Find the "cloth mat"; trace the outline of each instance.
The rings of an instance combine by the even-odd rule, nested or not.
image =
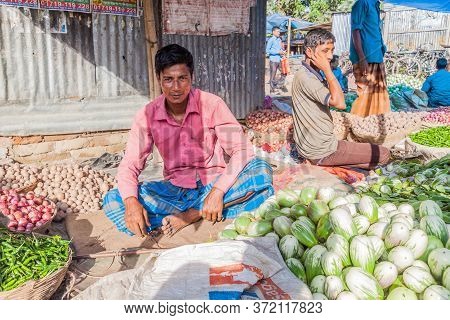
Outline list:
[[[322,167],[306,164],[300,164],[295,166],[283,167],[278,167],[274,173],[274,187],[275,191],[288,188],[291,189],[301,189],[308,186],[317,187],[331,187],[341,191],[348,192],[352,190],[352,187],[341,180],[337,176],[325,171]]]
[[[105,215],[101,210],[97,213],[93,213],[81,215],[68,215],[65,221],[67,232],[77,255],[84,255],[102,252],[103,251],[114,251],[126,248],[135,248],[139,247],[151,249],[166,249],[188,244],[195,244],[216,241],[218,233],[224,229],[232,220],[226,220],[212,225],[212,222],[202,220],[184,228],[177,233],[171,238],[164,236],[160,236],[154,239],[149,238],[143,239],[136,236],[130,236],[118,231],[114,225]]]

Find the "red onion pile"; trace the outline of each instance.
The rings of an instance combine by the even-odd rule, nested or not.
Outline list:
[[[0,212],[9,219],[7,226],[11,231],[26,232],[31,232],[36,228],[40,227],[52,219],[55,208],[54,204],[42,196],[38,196],[34,192],[22,193],[18,194],[16,190],[11,189],[9,190],[0,190]]]
[[[422,120],[425,122],[440,124],[446,125],[450,125],[450,107],[444,107],[429,112],[424,116]]]
[[[278,111],[270,110],[260,110],[253,112],[249,113],[246,118],[246,125],[250,128],[261,133],[286,132],[293,127],[293,120],[292,116],[286,113]]]

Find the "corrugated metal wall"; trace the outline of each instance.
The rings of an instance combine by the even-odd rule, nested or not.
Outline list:
[[[136,95],[134,94],[148,95],[149,89],[148,79],[147,56],[145,44],[145,31],[143,18],[138,18],[119,16],[101,15],[93,15],[93,43],[96,60],[96,80],[98,91],[98,95],[103,97]]]
[[[121,96],[148,95],[148,73],[146,65],[146,57],[143,19],[118,16],[57,12],[0,6],[0,84],[0,105],[27,103],[32,105],[58,102]],[[55,33],[55,27],[59,26],[61,21],[66,21],[67,33]]]
[[[148,101],[148,72],[145,42],[144,18],[136,18],[107,15],[96,15],[17,8],[0,6],[0,111],[3,115],[0,119],[0,136],[20,135],[53,134],[124,129],[129,128],[135,111]],[[196,86],[219,95],[227,102],[237,118],[243,118],[256,106],[262,104],[264,96],[264,59],[266,0],[257,0],[257,6],[251,8],[250,35],[234,34],[228,36],[210,37],[175,35],[161,35],[161,16],[156,14],[157,28],[161,44],[180,43],[191,50],[195,58]],[[64,25],[68,28],[66,33],[57,33],[56,29]],[[161,0],[153,0],[159,9]]]
[[[195,85],[203,90],[214,93],[223,98],[238,119],[242,119],[258,105],[262,104],[264,97],[264,67],[265,59],[264,54],[265,36],[266,0],[258,0],[256,6],[251,8],[250,23],[250,35],[237,34],[210,37],[204,36],[178,35],[162,35],[162,45],[177,43],[187,48],[193,54],[195,62]]]
[[[399,44],[408,50],[414,50],[421,46],[425,46],[429,49],[442,50],[441,43],[448,44],[448,28],[450,28],[449,22],[449,14],[419,10],[403,10],[399,11],[391,11],[387,13],[384,27],[387,29],[385,42],[389,50],[398,50]]]
[[[385,43],[390,51],[397,51],[400,44],[406,49],[412,51],[416,49],[420,46],[426,47],[428,49],[442,50],[441,43],[448,44],[449,42],[450,14],[411,9],[402,10],[394,9],[386,12],[384,23],[383,31]],[[338,54],[349,50],[350,42],[350,13],[338,13],[333,15],[332,28],[334,35],[337,36],[336,51]]]
[[[335,50],[335,54],[340,55],[344,52],[349,50],[350,40],[351,36],[350,23],[350,14],[344,13],[336,13],[338,14],[333,14],[332,19],[332,32],[336,38]]]

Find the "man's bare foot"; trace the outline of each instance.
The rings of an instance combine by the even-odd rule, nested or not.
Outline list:
[[[165,235],[172,236],[177,232],[183,228],[201,219],[200,212],[194,209],[190,209],[185,212],[177,214],[166,216],[162,221],[162,225],[161,229]]]

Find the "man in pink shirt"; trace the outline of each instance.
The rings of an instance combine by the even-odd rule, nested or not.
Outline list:
[[[131,235],[145,236],[150,230],[160,227],[163,233],[170,236],[182,228],[203,218],[213,222],[235,217],[240,212],[254,210],[266,199],[274,193],[272,185],[272,169],[265,161],[255,158],[252,146],[234,116],[221,98],[212,94],[192,88],[193,72],[193,57],[189,51],[179,45],[173,44],[160,49],[155,58],[155,67],[163,94],[137,112],[130,132],[125,155],[118,169],[118,188],[111,191],[105,196],[103,206],[106,214],[121,231]],[[138,178],[155,145],[164,160],[164,181],[138,183]],[[227,164],[224,158],[224,151],[230,158]]]

